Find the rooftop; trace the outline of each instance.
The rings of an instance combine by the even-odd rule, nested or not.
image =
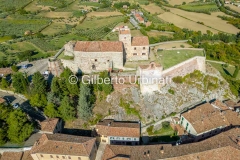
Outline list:
[[[238,115],[238,113],[231,110],[221,111],[215,108],[210,104],[208,103],[206,103],[201,105],[182,114],[183,117],[188,120],[189,124],[190,122],[191,124],[197,133],[198,134],[217,128],[221,126],[228,126],[232,124],[233,125],[239,125],[240,123],[240,118]]]
[[[111,136],[115,136],[132,137],[140,137],[140,123],[136,122],[120,122],[112,120],[104,120],[100,122],[96,125],[96,129],[98,133],[98,134],[102,135]]]
[[[51,119],[47,119],[43,121],[40,123],[41,127],[41,131],[50,132],[54,132],[55,129],[59,120],[59,118],[49,118]]]
[[[180,145],[176,146],[173,146],[170,144],[146,145],[134,146],[107,145],[105,150],[103,156],[102,160],[108,160],[112,158],[127,158],[130,160],[144,160],[148,159],[151,160],[173,158],[178,159],[178,157],[182,158],[184,156],[196,156],[201,156],[197,159],[209,160],[213,156],[215,160],[214,154],[215,155],[226,157],[226,159],[232,159],[232,157],[238,157],[240,154],[239,150],[240,148],[237,143],[236,139],[240,133],[240,129],[231,129],[231,130],[224,132],[213,137],[200,142],[193,143]],[[216,152],[218,151],[228,151],[226,152]],[[223,157],[219,159],[224,159]],[[208,157],[205,155],[209,155]]]
[[[123,46],[122,42],[118,41],[78,41],[75,46],[74,51],[87,52],[123,52]]]
[[[41,138],[35,143],[31,151],[31,154],[36,153],[55,154],[71,155],[80,156],[89,156],[91,152],[91,151],[94,146],[96,139],[91,137],[87,137],[77,136],[62,134],[43,134]]]
[[[10,68],[0,68],[0,74],[3,74],[4,76],[12,73],[12,69]]]
[[[130,34],[130,30],[120,30],[119,33],[122,34]]]
[[[216,106],[217,107],[221,109],[219,110],[227,110],[230,108],[228,107],[227,106],[227,105],[223,103],[219,100],[217,100],[211,103],[211,104]]]
[[[0,160],[21,160],[23,155],[23,152],[3,152],[2,157],[1,156]]]
[[[137,37],[133,37],[132,40],[132,46],[148,46],[149,44],[149,40],[147,36],[141,36]]]

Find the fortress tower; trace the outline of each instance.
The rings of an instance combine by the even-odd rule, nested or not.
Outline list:
[[[127,60],[130,56],[131,52],[131,35],[130,30],[127,26],[123,26],[125,27],[119,29],[119,41],[123,42],[124,48],[124,52],[126,55]]]

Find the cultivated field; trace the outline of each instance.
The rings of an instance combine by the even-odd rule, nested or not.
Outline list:
[[[41,32],[42,34],[47,35],[53,35],[62,31],[66,29],[66,28],[65,24],[53,23],[52,24]]]
[[[165,36],[169,37],[173,37],[173,34],[175,33],[167,32],[162,32],[155,30],[150,30],[152,31],[148,31],[147,34],[148,36],[152,37]]]
[[[72,12],[42,12],[37,15],[40,16],[41,16],[49,18],[59,18],[63,17],[64,18],[68,18],[72,16]]]
[[[26,11],[30,11],[32,12],[43,9],[41,7],[36,5],[36,1],[34,1],[28,5],[24,8]]]
[[[158,15],[158,17],[170,23],[172,23],[177,26],[181,28],[187,28],[194,31],[200,31],[204,33],[206,33],[207,30],[209,30],[214,33],[218,33],[218,31],[205,26],[189,20],[181,17],[170,12],[166,12],[160,15]],[[189,14],[191,13],[189,12],[188,12]]]
[[[166,13],[159,15],[159,17],[166,21],[170,22],[182,28],[188,28],[194,30],[199,30],[203,31],[210,30],[216,32],[214,33],[219,32],[215,30],[218,30],[223,32],[235,34],[239,32],[240,30],[223,20],[216,16],[221,15],[225,15],[224,13],[220,12],[215,12],[210,15],[199,13],[189,12],[174,8],[167,8],[173,13]],[[191,25],[195,22],[203,22],[206,26],[199,24],[193,26]],[[181,18],[180,20],[179,16],[183,16]],[[175,15],[172,14],[174,13]],[[189,22],[192,21],[194,22]]]
[[[119,16],[123,14],[120,12],[91,12],[87,14],[90,18],[91,16],[100,17],[104,17],[115,16]]]
[[[141,30],[131,30],[131,35],[134,36],[143,36],[143,34],[139,31]]]
[[[152,3],[148,5],[141,5],[142,9],[143,7],[144,9],[152,14],[156,14],[154,13],[159,14],[164,13],[164,9],[163,11],[159,6],[157,6],[153,3]]]
[[[170,4],[174,6],[175,5],[180,5],[184,2],[189,3],[189,2],[193,2],[195,0],[170,0],[168,1],[169,3]]]
[[[225,4],[225,6],[227,6],[236,11],[240,13],[240,7],[235,6],[231,4]]]
[[[204,55],[203,51],[197,50],[163,50],[158,52],[156,57],[158,62],[166,69],[171,67],[175,65],[191,58],[197,56],[202,56]]]

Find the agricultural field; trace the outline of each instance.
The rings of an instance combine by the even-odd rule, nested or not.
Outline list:
[[[240,13],[240,7],[235,6],[231,4],[226,4],[223,6],[228,6],[229,7],[233,10],[235,10],[235,11]]]
[[[160,15],[158,15],[158,17],[167,22],[172,23],[178,27],[181,28],[187,28],[194,31],[201,31],[202,33],[206,33],[207,30],[209,30],[214,33],[218,33],[218,31],[216,30],[205,26],[197,23],[197,22],[186,19],[170,12],[166,12]]]
[[[11,36],[3,36],[5,37],[0,37],[0,43],[7,41],[12,39]]]
[[[160,14],[166,12],[164,10],[155,4],[153,3],[152,3],[148,5],[141,5],[142,8],[146,10],[146,11],[151,13],[152,14]]]
[[[30,30],[34,32],[38,32],[41,29],[48,25],[49,21],[48,20],[40,19],[3,19],[5,20],[0,20],[0,30],[2,33],[3,31],[5,35],[12,35],[23,36],[25,32],[25,31]]]
[[[94,2],[90,2],[84,1],[86,2],[82,2],[78,3],[81,5],[88,6],[96,7],[100,7],[101,4],[99,3]]]
[[[169,4],[173,6],[178,5],[182,5],[183,2],[186,2],[187,4],[191,2],[194,2],[194,0],[168,0]]]
[[[181,49],[177,50],[168,50],[158,51],[156,56],[157,60],[164,68],[165,69],[169,68],[175,65],[191,58],[197,56],[204,56],[204,55],[203,51],[199,50],[188,50]]]
[[[18,9],[23,7],[32,1],[30,0],[0,0],[0,10],[4,11],[14,9],[14,8]]]
[[[47,6],[55,7],[59,8],[63,8],[68,6],[69,5],[73,2],[75,1],[73,0],[64,0],[60,1],[52,0],[39,0],[38,3],[38,5]]]
[[[104,17],[115,16],[119,16],[123,14],[120,12],[91,12],[86,15],[89,17]]]
[[[46,40],[35,38],[36,39],[31,39],[30,42],[36,46],[36,47],[45,52],[51,51],[55,51],[56,49],[56,47],[48,43]]]
[[[74,14],[71,12],[42,12],[37,15],[41,17],[52,18],[68,18],[72,16]]]
[[[182,5],[178,8],[185,10],[193,12],[200,12],[209,13],[219,11],[219,10],[216,4],[214,3],[212,4],[205,4],[207,5],[199,4],[194,4]]]
[[[131,35],[134,36],[143,36],[143,34],[139,31],[141,30],[131,30]]]
[[[65,30],[66,30],[66,25],[62,23],[52,23],[50,26],[41,31],[42,34],[47,35],[53,35],[61,32]]]
[[[222,64],[211,62],[207,62],[209,63],[215,68],[222,74],[228,75],[232,76],[234,74],[235,68],[234,66],[230,66],[230,65],[227,67],[223,68]],[[238,79],[240,79],[240,73],[239,71],[237,78]]]
[[[148,31],[147,34],[149,37],[157,37],[162,36],[173,37],[173,34],[175,33],[171,32],[162,32],[155,30],[150,30],[152,31]]]
[[[215,33],[221,31],[223,32],[235,34],[239,32],[240,30],[218,17],[216,16],[221,15],[226,15],[222,12],[215,12],[210,15],[205,14],[201,13],[196,13],[192,12],[190,13],[186,11],[180,10],[182,9],[172,8],[167,8],[170,9],[171,13],[166,13],[159,15],[159,17],[168,22],[172,23],[181,28],[189,28],[189,29],[198,31],[199,30],[203,32],[206,32],[206,30],[210,30]],[[199,24],[196,22],[198,22],[203,22],[204,24],[205,25]],[[193,26],[191,26],[195,23],[196,23],[198,24]],[[178,17],[182,16],[181,17],[181,18]]]
[[[37,2],[38,1],[34,1],[28,5],[24,8],[26,11],[35,12],[39,10],[42,10],[42,7],[41,7],[36,4]]]
[[[134,1],[140,4],[141,5],[143,5],[150,2],[147,0],[136,0]]]

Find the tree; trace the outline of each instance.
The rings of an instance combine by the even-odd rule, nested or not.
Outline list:
[[[56,107],[53,103],[48,103],[48,104],[44,109],[44,114],[48,116],[50,118],[58,117],[59,113],[58,115],[58,111]]]
[[[75,118],[76,114],[75,110],[71,103],[70,98],[67,96],[66,96],[62,99],[60,107],[58,109],[60,115],[59,115],[62,119],[66,121],[71,120],[73,120]]]
[[[92,115],[92,111],[93,105],[91,103],[91,90],[89,86],[89,85],[81,83],[80,90],[78,105],[78,114],[79,118],[83,119],[84,120],[88,120]]]
[[[14,72],[17,72],[18,71],[18,67],[16,65],[12,65],[11,68]]]
[[[7,78],[2,78],[1,84],[1,88],[5,89],[9,87],[9,82],[5,79]]]
[[[33,131],[33,126],[27,118],[27,115],[20,110],[21,109],[17,109],[15,110],[9,114],[9,116],[7,120],[8,128],[7,135],[11,142],[16,143],[20,143],[27,139],[31,134]]]
[[[33,84],[31,88],[31,93],[35,95],[36,94],[44,94],[46,93],[46,89],[47,83],[43,75],[38,71],[39,72],[34,73],[33,77],[32,78],[32,82]]]
[[[105,82],[101,84],[96,84],[98,85],[98,89],[101,91],[103,91],[106,95],[110,94],[113,90],[113,87],[111,82],[111,78],[108,73],[107,71],[104,71],[99,74],[99,78],[103,78],[101,79],[105,80]]]
[[[15,90],[15,92],[20,93],[26,93],[28,89],[28,81],[26,77],[27,76],[22,75],[24,74],[20,72],[16,72],[18,73],[13,74],[12,79],[12,83],[13,87]]]
[[[105,32],[110,32],[112,30],[110,28],[106,27],[104,29]]]
[[[235,70],[233,76],[233,78],[237,78],[239,71],[239,66],[235,66]]]
[[[36,94],[32,96],[31,96],[30,100],[30,104],[33,106],[41,108],[42,107],[46,106],[47,104],[47,99],[45,94]]]
[[[51,85],[51,92],[55,94],[58,94],[58,96],[61,92],[62,94],[60,87],[58,80],[59,82],[59,78],[58,77],[54,77],[52,80]]]
[[[48,92],[47,95],[47,99],[48,103],[52,103],[59,106],[61,101],[59,96],[55,94],[52,92]]]

